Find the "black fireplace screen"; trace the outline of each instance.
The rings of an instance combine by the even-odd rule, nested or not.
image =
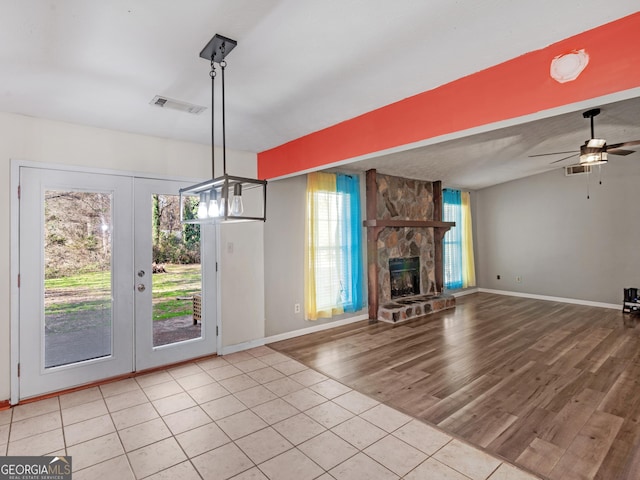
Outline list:
[[[391,298],[415,295],[420,295],[420,262],[419,257],[412,257],[408,258],[395,258],[389,259],[390,282],[391,290]]]

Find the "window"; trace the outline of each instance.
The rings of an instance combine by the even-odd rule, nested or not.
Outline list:
[[[472,228],[470,205],[470,193],[451,189],[443,189],[443,220],[455,222],[456,226],[451,228],[445,235],[443,240],[444,258],[444,287],[450,289],[455,289],[475,286],[475,272],[473,251]]]
[[[305,311],[307,319],[325,318],[345,312],[352,312],[362,309],[362,271],[361,236],[362,227],[360,211],[359,180],[357,176],[322,173],[311,173],[307,179],[307,199],[305,261]]]

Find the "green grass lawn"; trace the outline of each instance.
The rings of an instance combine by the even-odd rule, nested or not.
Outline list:
[[[63,316],[94,311],[110,299],[111,278],[109,272],[94,272],[59,278],[45,280],[45,316]],[[187,265],[165,264],[166,273],[153,274],[153,319],[158,320],[190,315],[192,314],[193,304],[191,300],[177,300],[178,297],[187,297],[201,291],[201,270],[200,265]]]

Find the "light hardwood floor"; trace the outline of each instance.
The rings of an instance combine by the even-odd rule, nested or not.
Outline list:
[[[360,391],[545,477],[556,480],[587,479],[640,479],[640,325],[639,317],[614,310],[482,293],[458,298],[456,308],[397,325],[361,322],[272,344],[270,346]]]

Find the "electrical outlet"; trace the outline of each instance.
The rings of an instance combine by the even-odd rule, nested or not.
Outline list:
[[[515,278],[517,283],[521,283],[522,281],[522,277],[520,276],[516,276]]]
[[[300,313],[301,309],[301,305],[299,303],[295,303],[297,304],[294,304],[294,313]]]

